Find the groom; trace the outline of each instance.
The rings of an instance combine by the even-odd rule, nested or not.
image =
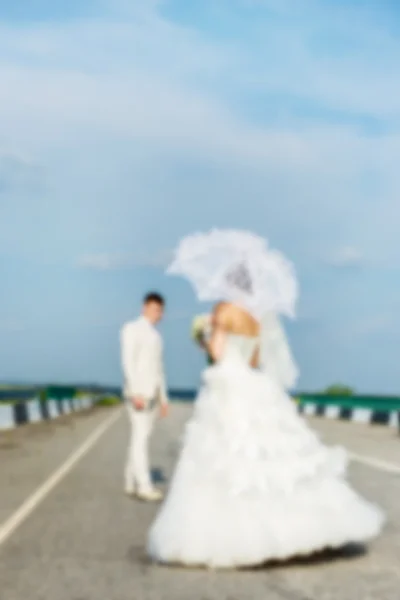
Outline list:
[[[124,396],[131,426],[131,437],[125,470],[125,492],[129,495],[136,495],[139,499],[147,501],[159,501],[162,497],[162,493],[153,486],[151,479],[148,456],[148,446],[149,438],[152,432],[158,410],[164,418],[168,412],[168,400],[164,373],[162,341],[161,337],[155,326],[163,318],[165,303],[163,297],[157,293],[149,293],[144,298],[142,308],[142,314],[137,320],[126,323],[121,330],[121,346],[122,368],[124,376]]]

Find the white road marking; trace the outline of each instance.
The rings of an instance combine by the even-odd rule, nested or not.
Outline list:
[[[358,453],[349,452],[349,456],[353,461],[358,462],[365,465],[385,472],[393,474],[400,475],[400,465],[377,459],[375,457],[371,457],[357,454]]]
[[[121,414],[121,410],[118,410],[106,419],[98,426],[78,449],[74,451],[62,465],[32,494],[26,500],[0,527],[0,546],[8,539],[25,520],[51,492],[74,467],[91,449],[106,431],[111,427]]]

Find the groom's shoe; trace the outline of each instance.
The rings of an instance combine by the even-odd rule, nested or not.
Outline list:
[[[124,489],[124,491],[125,495],[129,497],[134,498],[136,494],[136,492],[135,488],[130,486],[126,486]]]
[[[152,489],[140,491],[141,490],[137,491],[136,495],[138,499],[147,502],[158,502],[162,500],[163,496],[162,492],[156,488],[152,488]]]

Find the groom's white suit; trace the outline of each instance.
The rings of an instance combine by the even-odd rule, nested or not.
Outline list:
[[[153,492],[148,456],[148,440],[153,428],[156,413],[162,404],[168,404],[163,362],[163,346],[161,337],[159,333],[146,317],[142,316],[136,320],[125,324],[121,331],[121,354],[124,379],[124,395],[131,426],[131,436],[125,472],[125,489],[128,494],[135,492],[142,496],[150,497]],[[138,410],[134,405],[133,398],[141,398],[144,402],[144,409]]]

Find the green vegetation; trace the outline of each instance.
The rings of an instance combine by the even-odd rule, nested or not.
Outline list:
[[[120,398],[116,396],[107,396],[100,398],[100,400],[95,404],[98,406],[112,406],[120,404],[121,402]]]
[[[334,384],[330,386],[323,392],[326,394],[332,396],[334,396],[349,397],[354,395],[354,390],[350,387],[343,384]]]

